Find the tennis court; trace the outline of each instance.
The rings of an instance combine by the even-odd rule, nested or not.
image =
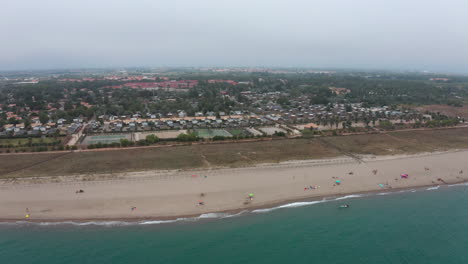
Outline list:
[[[104,144],[115,143],[119,143],[121,139],[126,139],[131,140],[131,135],[129,134],[117,134],[115,135],[108,135],[92,136],[88,136],[83,140],[83,144],[87,145],[92,144],[102,143]]]
[[[228,132],[234,136],[246,136],[252,134],[247,131],[248,130],[242,129],[227,129]]]
[[[287,134],[287,131],[281,128],[275,127],[263,127],[261,128],[257,128],[261,131],[267,134],[268,135],[272,135],[276,133],[277,132],[282,132],[286,134]]]
[[[212,138],[216,136],[232,137],[232,134],[227,131],[223,129],[201,129],[199,130],[195,130],[195,132],[198,137],[205,138]]]

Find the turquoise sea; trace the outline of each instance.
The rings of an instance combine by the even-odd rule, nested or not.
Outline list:
[[[183,220],[171,223],[141,223],[130,225],[123,223],[102,223],[43,225],[23,223],[0,224],[0,263],[10,264],[19,263],[65,263],[70,264],[81,263],[175,263],[302,263],[385,264],[389,263],[454,264],[468,263],[468,185],[427,189],[382,195],[373,194],[360,197],[352,196],[344,199],[305,205],[295,204],[279,209],[244,213],[239,216],[207,215],[202,219]],[[351,208],[339,209],[339,204],[348,203]],[[217,216],[225,218],[207,218]]]

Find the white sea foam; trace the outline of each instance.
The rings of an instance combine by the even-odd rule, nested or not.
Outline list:
[[[163,224],[172,223],[182,221],[189,221],[188,218],[178,218],[174,220],[158,220],[144,221],[136,223],[136,224],[141,225],[148,225]]]
[[[205,213],[207,214],[203,214],[198,217],[198,218],[202,219],[211,218],[223,218],[228,214],[224,213]]]
[[[250,211],[244,210],[236,214],[228,214],[223,217],[224,218],[228,218],[237,217],[249,212]]]
[[[437,186],[433,187],[430,187],[425,190],[436,190],[440,188],[440,185]]]
[[[192,222],[197,221],[201,219],[218,219],[236,217],[248,212],[244,210],[236,214],[220,213],[209,213],[203,214],[197,217],[185,218],[179,218],[171,220],[156,220],[134,221],[98,221],[80,222],[72,221],[50,222],[35,222],[27,221],[5,222],[0,222],[0,225],[25,225],[48,226],[70,225],[75,226],[105,226],[109,227],[124,226],[149,225],[165,224],[179,222]]]
[[[119,221],[100,221],[78,222],[73,221],[51,222],[37,222],[21,221],[17,221],[15,222],[0,222],[0,225],[27,225],[48,226],[66,225],[81,226],[125,226],[134,224],[133,222]]]
[[[353,195],[348,195],[341,197],[336,198],[333,200],[340,200],[346,199],[357,198],[366,196],[363,194],[351,194]]]
[[[79,222],[68,221],[64,222],[42,222],[37,224],[44,226],[53,225],[57,225],[66,224],[80,226],[93,226],[91,225],[100,226],[124,226],[132,224],[130,223],[132,222],[120,221],[97,221],[83,222]]]
[[[254,210],[253,209],[252,213],[266,213],[275,210],[285,208],[292,208],[306,206],[321,203],[326,201],[327,200],[323,200],[319,201],[301,202],[297,202],[286,204],[279,206],[271,208],[267,208]]]
[[[464,182],[466,183],[461,183],[448,185],[448,187],[463,186],[468,186],[468,182]]]
[[[363,194],[355,194],[353,195],[346,195],[346,196],[329,199],[325,199],[317,201],[303,202],[297,202],[281,205],[276,207],[268,208],[253,210],[252,213],[265,213],[280,209],[287,208],[292,208],[305,206],[317,204],[326,202],[335,201],[346,199],[357,198],[366,196]]]

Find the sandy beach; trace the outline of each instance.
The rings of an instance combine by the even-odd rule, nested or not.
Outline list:
[[[348,157],[323,160],[294,161],[276,164],[268,164],[245,168],[184,171],[148,171],[113,175],[45,178],[38,179],[4,180],[0,182],[0,220],[60,221],[68,220],[153,219],[174,218],[214,212],[241,210],[264,207],[296,200],[312,199],[363,192],[380,191],[384,192],[404,188],[413,188],[423,186],[451,184],[468,181],[468,150],[438,153],[426,153],[409,156],[368,156],[358,160]],[[402,178],[400,174],[408,174],[408,179]],[[249,199],[249,194],[253,194],[253,198]]]

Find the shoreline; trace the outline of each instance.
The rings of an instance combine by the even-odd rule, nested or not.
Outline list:
[[[248,209],[236,209],[213,212],[208,212],[203,214],[179,215],[162,217],[124,218],[93,218],[73,219],[69,218],[57,219],[31,219],[27,220],[14,218],[10,219],[4,219],[0,218],[0,224],[18,223],[29,224],[39,224],[43,223],[50,224],[73,224],[71,223],[82,224],[89,223],[90,225],[95,223],[118,222],[132,224],[140,224],[143,222],[150,222],[173,223],[181,221],[208,219],[221,219],[226,217],[200,217],[203,215],[215,214],[222,215],[226,215],[229,217],[233,217],[245,212],[246,214],[259,213],[267,213],[275,210],[288,208],[286,205],[297,203],[328,202],[335,202],[339,200],[344,200],[382,195],[393,195],[399,193],[404,193],[412,191],[417,192],[428,191],[428,188],[435,187],[437,191],[440,187],[445,188],[468,185],[468,180],[463,180],[465,181],[449,184],[428,185],[413,187],[381,190],[364,191],[355,193],[342,193],[341,195],[327,196],[321,196],[298,199],[286,200],[279,202],[251,207]],[[305,206],[309,205],[300,205],[298,206],[291,206],[292,208]],[[269,211],[255,212],[258,210],[263,210],[265,209]]]
[[[121,177],[89,181],[79,180],[73,176],[66,182],[44,182],[34,183],[34,178],[22,179],[23,183],[0,181],[0,222],[71,222],[82,223],[92,221],[122,221],[130,222],[153,221],[173,221],[180,218],[195,218],[209,214],[237,214],[244,211],[250,212],[284,205],[297,202],[312,202],[335,197],[354,195],[370,195],[376,193],[392,193],[411,189],[468,183],[468,173],[462,174],[463,170],[468,171],[468,164],[464,164],[468,157],[468,150],[454,150],[443,152],[388,156],[363,156],[363,162],[359,162],[349,157],[340,157],[331,159],[292,161],[275,164],[264,164],[253,167],[226,168],[207,170],[175,171],[158,172],[150,171],[126,173]],[[252,202],[247,201],[245,196],[251,193],[256,193]],[[409,173],[409,179],[400,179],[400,173]],[[76,189],[85,189],[84,194],[75,194]],[[29,218],[25,219],[25,207],[28,212]],[[338,185],[333,182],[338,179],[343,183]],[[201,199],[205,203],[201,206],[197,204]],[[129,209],[133,206],[137,208],[134,212]],[[384,189],[377,184],[386,184]],[[371,172],[378,169],[378,173]]]

